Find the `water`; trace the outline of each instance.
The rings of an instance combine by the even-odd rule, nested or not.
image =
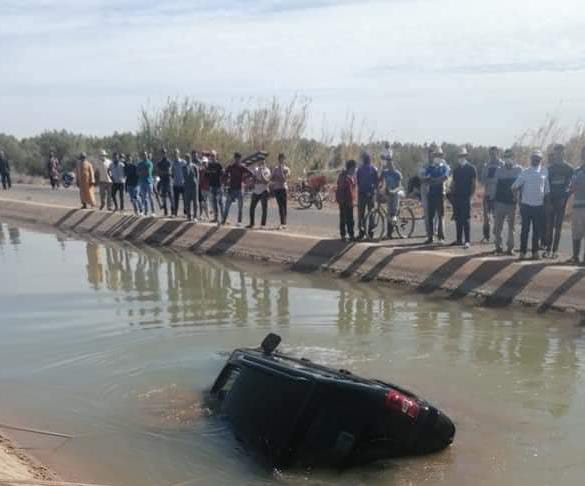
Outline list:
[[[280,484],[341,485],[482,484],[581,485],[585,467],[581,451],[585,419],[583,330],[574,320],[551,314],[540,316],[517,309],[488,310],[421,296],[401,290],[291,273],[273,266],[258,266],[233,260],[202,258],[108,242],[82,241],[3,225],[0,232],[0,422],[53,430],[76,436],[71,441],[18,434],[18,441],[69,478],[118,485]],[[288,351],[365,375],[397,382],[431,400],[453,417],[459,427],[454,448],[426,458],[389,461],[340,475],[331,472],[275,474],[258,468],[218,424],[200,415],[199,393],[212,382],[231,348],[258,344],[269,330],[282,335]]]

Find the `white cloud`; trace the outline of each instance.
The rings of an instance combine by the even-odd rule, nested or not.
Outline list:
[[[527,128],[538,124],[545,114],[564,102],[566,119],[577,118],[585,108],[581,87],[585,78],[585,35],[581,27],[581,5],[577,0],[558,0],[553,7],[543,0],[393,0],[387,1],[233,0],[165,1],[143,0],[31,1],[5,0],[0,5],[0,104],[11,112],[0,121],[0,130],[26,135],[47,128],[85,129],[98,132],[135,128],[137,108],[150,99],[154,104],[168,96],[187,95],[224,104],[237,97],[305,94],[312,97],[318,121],[323,111],[333,124],[342,122],[349,110],[354,112],[382,135],[390,134],[409,140],[447,139],[507,143]],[[59,116],[39,117],[44,108]]]

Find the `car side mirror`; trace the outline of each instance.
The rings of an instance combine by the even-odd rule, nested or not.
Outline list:
[[[273,333],[269,333],[264,339],[261,344],[261,348],[266,355],[271,355],[277,348],[281,341],[281,337]]]

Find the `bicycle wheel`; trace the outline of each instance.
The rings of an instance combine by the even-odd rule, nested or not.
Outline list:
[[[395,229],[400,238],[411,238],[414,233],[415,225],[415,216],[413,211],[410,207],[402,206],[400,209],[400,214],[397,222],[395,226]]]
[[[382,240],[385,235],[386,231],[386,216],[383,210],[376,208],[369,212],[366,216],[367,234],[368,240],[378,242]]]
[[[312,200],[311,196],[309,192],[303,192],[301,193],[300,193],[297,200],[299,205],[302,209],[306,209],[310,208],[312,204]]]
[[[321,193],[316,193],[313,202],[314,204],[317,209],[320,210],[323,208],[323,199]]]

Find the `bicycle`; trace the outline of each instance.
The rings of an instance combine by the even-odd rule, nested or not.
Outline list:
[[[383,194],[378,194],[376,201],[376,206],[366,214],[366,220],[368,231],[368,236],[371,241],[379,242],[387,235],[389,215],[387,209],[387,198]],[[400,238],[411,238],[414,233],[416,220],[415,215],[410,203],[406,202],[405,200],[401,200],[397,216],[395,220],[390,221],[393,232],[391,233],[396,235]]]

